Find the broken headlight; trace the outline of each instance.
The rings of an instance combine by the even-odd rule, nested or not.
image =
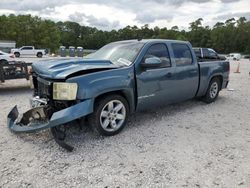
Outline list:
[[[77,91],[78,86],[77,83],[68,83],[60,82],[56,82],[54,83],[53,84],[53,99],[56,100],[74,100],[76,99]]]

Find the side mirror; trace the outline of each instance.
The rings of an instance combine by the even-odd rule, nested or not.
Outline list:
[[[144,60],[145,61],[141,63],[141,66],[145,68],[156,68],[161,66],[162,64],[161,59],[156,57],[149,57],[151,58],[147,58]]]

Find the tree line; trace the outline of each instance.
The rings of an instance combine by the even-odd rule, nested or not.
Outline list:
[[[213,48],[220,53],[240,52],[241,53],[250,54],[250,22],[245,17],[241,17],[237,20],[233,18],[229,19],[224,22],[218,22],[212,27],[202,25],[203,19],[200,18],[189,24],[189,30],[187,31],[179,29],[177,25],[170,28],[160,28],[158,27],[150,28],[147,24],[141,27],[133,26],[127,26],[119,30],[103,31],[96,28],[95,27],[83,26],[75,22],[68,21],[64,22],[56,22],[38,17],[39,16],[23,15],[17,15],[11,14],[7,16],[5,15],[0,15],[0,40],[12,40],[16,41],[17,46],[29,45],[33,45],[38,48],[45,48],[50,49],[51,52],[56,52],[60,45],[69,46],[81,46],[87,49],[97,49],[110,42],[121,40],[133,39],[152,38],[186,40],[190,41],[193,46],[202,47],[208,47]]]

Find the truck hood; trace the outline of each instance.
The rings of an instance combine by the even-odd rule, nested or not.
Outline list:
[[[18,51],[20,49],[16,48],[14,48],[10,50],[12,51],[10,52],[14,51]]]
[[[119,68],[119,66],[117,65],[112,64],[109,60],[103,60],[83,59],[78,59],[74,58],[70,59],[68,58],[66,59],[56,59],[40,61],[33,63],[32,68],[34,72],[40,76],[45,78],[54,79],[66,79],[70,77],[96,72],[111,69]]]

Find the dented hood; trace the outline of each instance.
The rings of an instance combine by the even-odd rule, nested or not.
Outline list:
[[[56,79],[65,79],[71,76],[81,74],[85,74],[91,72],[96,72],[105,70],[118,68],[119,66],[112,64],[110,61],[106,60],[98,60],[88,59],[78,58],[80,59],[73,58],[71,59],[67,58],[65,59],[56,59],[40,61],[33,63],[32,67],[35,72],[40,76],[45,78]]]

